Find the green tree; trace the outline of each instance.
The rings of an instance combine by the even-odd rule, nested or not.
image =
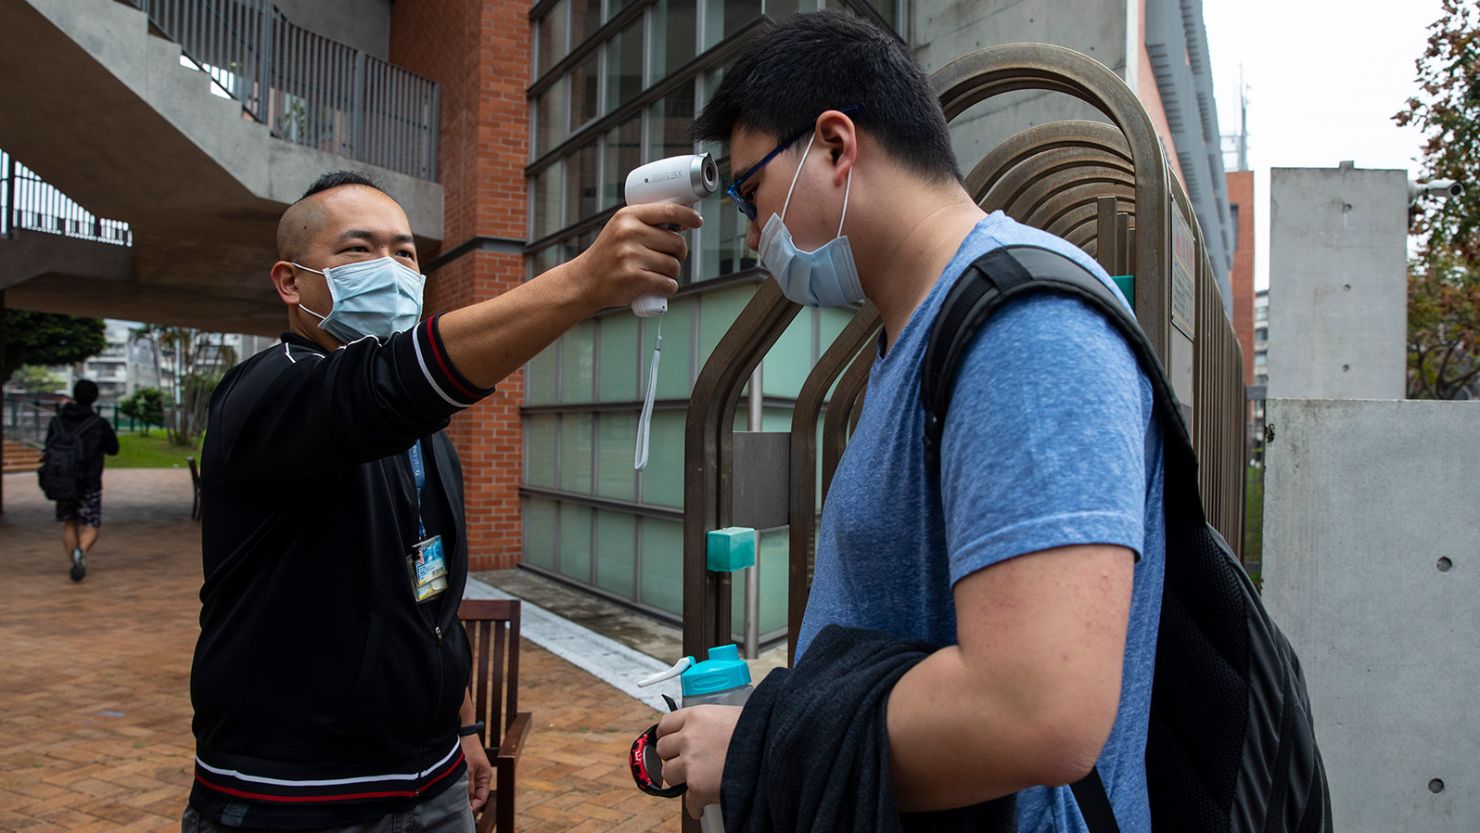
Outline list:
[[[0,383],[10,380],[15,371],[23,365],[40,365],[45,366],[68,365],[83,361],[102,352],[105,346],[104,324],[102,320],[14,309],[5,309],[3,365],[0,365]]]
[[[140,388],[119,403],[119,409],[123,415],[144,423],[146,436],[149,425],[164,425],[164,395],[158,388]]]
[[[135,337],[146,339],[150,344],[165,387],[164,398],[171,406],[170,412],[163,421],[169,439],[176,445],[192,447],[204,430],[210,398],[225,369],[236,363],[235,351],[226,345],[224,335],[189,328],[146,324],[132,332]]]
[[[13,375],[14,384],[23,392],[33,394],[54,393],[63,387],[64,383],[62,379],[51,372],[48,368],[36,365],[22,365]]]
[[[1446,200],[1428,196],[1413,207],[1411,232],[1419,237],[1419,254],[1409,270],[1409,397],[1448,399],[1472,396],[1480,369],[1480,186],[1472,185],[1461,194]],[[1431,27],[1427,48],[1416,62],[1418,92],[1394,118],[1399,125],[1417,125],[1423,132],[1423,178],[1471,182],[1480,167],[1480,4],[1473,0],[1441,0],[1442,15]]]

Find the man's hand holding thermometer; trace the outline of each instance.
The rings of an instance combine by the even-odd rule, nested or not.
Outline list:
[[[718,169],[710,154],[674,156],[646,164],[632,171],[626,180],[625,199],[629,206],[659,203],[686,205],[693,208],[718,189]],[[661,322],[658,329],[639,426],[633,467],[640,472],[645,468],[648,456],[648,443],[661,348]],[[660,316],[667,311],[667,297],[662,295],[642,295],[630,304],[634,314],[643,318]]]

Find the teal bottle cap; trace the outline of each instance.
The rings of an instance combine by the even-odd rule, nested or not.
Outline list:
[[[751,680],[748,665],[740,659],[737,646],[733,644],[709,648],[707,660],[692,665],[680,675],[683,696],[688,697],[704,695],[740,688],[750,684]]]

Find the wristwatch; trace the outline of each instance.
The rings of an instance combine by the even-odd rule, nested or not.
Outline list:
[[[464,737],[480,733],[485,729],[485,721],[479,720],[471,724],[460,727],[458,731],[459,736]]]

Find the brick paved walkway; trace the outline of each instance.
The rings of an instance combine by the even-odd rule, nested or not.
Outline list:
[[[89,833],[93,831],[175,831],[190,783],[193,752],[188,691],[189,664],[196,636],[200,574],[198,526],[189,519],[190,485],[184,470],[118,470],[106,473],[102,535],[82,583],[71,583],[51,507],[34,487],[34,475],[6,475],[0,530],[0,831]],[[520,764],[518,829],[527,833],[554,831],[678,831],[678,804],[637,794],[625,769],[625,752],[632,737],[656,718],[651,710],[527,641],[521,648],[521,707],[534,712],[535,726]]]

